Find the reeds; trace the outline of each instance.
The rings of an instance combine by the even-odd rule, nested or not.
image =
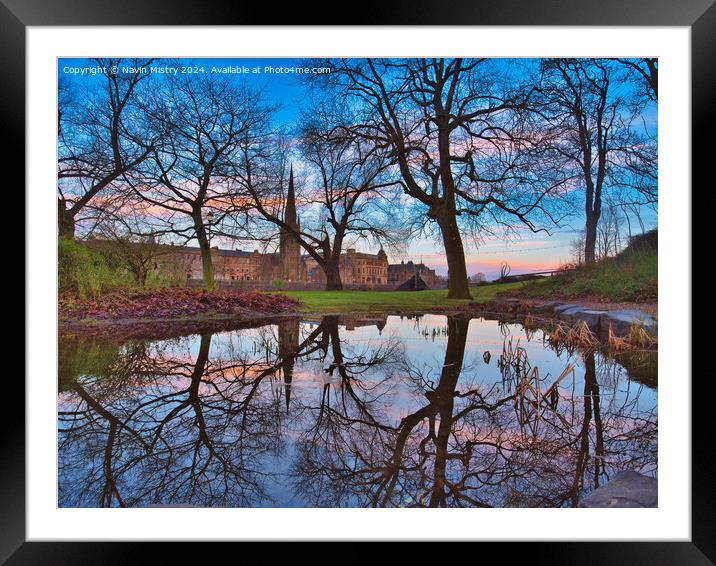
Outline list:
[[[524,347],[521,348],[519,338],[515,345],[511,336],[508,340],[503,341],[503,350],[498,361],[498,367],[502,372],[504,378],[506,373],[512,373],[519,374],[523,369],[529,365],[527,358],[527,353]]]
[[[545,332],[546,339],[554,346],[563,345],[572,348],[578,347],[585,348],[592,348],[599,345],[599,341],[585,321],[579,321],[576,325],[570,326],[563,324],[555,324],[551,330]]]
[[[525,318],[523,324],[524,328],[527,329],[531,330],[537,328],[537,323],[535,317],[530,313],[528,313]]]
[[[629,342],[626,338],[614,334],[611,324],[608,333],[608,344],[611,349],[617,351],[623,351],[631,349],[631,346]]]
[[[623,337],[615,335],[610,324],[608,335],[608,344],[611,349],[618,351],[623,351],[637,349],[646,349],[651,348],[657,345],[657,337],[649,332],[642,323],[634,322],[630,328],[629,334]]]
[[[570,363],[565,368],[557,379],[550,385],[546,389],[542,390],[540,377],[538,367],[525,368],[522,373],[521,379],[515,391],[515,403],[527,401],[536,408],[545,402],[552,400],[560,382],[570,374],[574,375],[574,364]]]
[[[514,406],[520,424],[529,428],[533,434],[537,435],[537,430],[541,417],[545,410],[556,411],[559,398],[559,391],[558,387],[561,381],[569,375],[574,376],[574,364],[568,364],[557,379],[545,389],[542,388],[542,380],[540,376],[538,367],[530,367],[528,362],[523,367],[520,380],[515,389]]]
[[[647,331],[643,323],[637,322],[632,323],[628,337],[631,345],[638,348],[649,348],[657,345],[657,337],[653,334]]]

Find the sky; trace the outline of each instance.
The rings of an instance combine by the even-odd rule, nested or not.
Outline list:
[[[488,279],[498,278],[502,264],[509,264],[512,274],[535,272],[555,269],[571,260],[571,243],[583,226],[583,218],[576,216],[560,227],[550,229],[550,233],[540,232],[535,234],[526,229],[520,230],[508,241],[498,238],[486,238],[478,247],[465,238],[467,270],[470,276],[482,271]],[[197,73],[210,73],[213,68],[228,70],[232,76],[245,81],[252,86],[262,88],[266,97],[278,106],[275,117],[278,123],[290,129],[306,104],[307,94],[303,73],[297,72],[297,67],[303,67],[304,60],[299,59],[259,58],[198,58],[200,59],[156,60],[156,68],[170,67],[175,63]],[[390,263],[410,260],[423,262],[436,270],[438,274],[447,275],[447,267],[441,243],[429,237],[421,237],[411,241],[405,253],[394,253],[388,249]],[[68,77],[74,81],[90,84],[103,76],[95,72],[96,62],[87,59],[58,59],[58,75]],[[656,225],[656,215],[648,212],[645,217],[650,228]],[[376,252],[368,244],[358,243],[357,247],[363,251]],[[656,125],[656,113],[652,112],[645,118]]]

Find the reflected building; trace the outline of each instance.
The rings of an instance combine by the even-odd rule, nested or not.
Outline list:
[[[371,326],[376,326],[380,332],[386,327],[388,315],[375,315],[367,314],[365,315],[357,314],[355,315],[346,315],[340,317],[340,323],[345,326],[347,331],[352,331],[357,328]]]
[[[284,385],[286,409],[288,413],[290,403],[291,389],[295,364],[295,358],[298,353],[300,330],[300,321],[296,318],[282,320],[278,324],[278,352],[280,363],[280,367]]]

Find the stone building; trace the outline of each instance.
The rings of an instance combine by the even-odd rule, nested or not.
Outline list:
[[[435,288],[438,282],[436,273],[434,269],[429,268],[422,263],[415,263],[412,261],[404,262],[402,260],[400,264],[390,264],[388,267],[388,283],[397,287],[418,274],[428,287]]]
[[[345,253],[341,254],[339,261],[339,268],[342,284],[346,286],[371,288],[388,285],[388,258],[382,247],[376,254],[359,252],[352,248],[347,249]],[[321,267],[311,257],[305,257],[304,262],[306,263],[307,281],[325,283],[325,275]]]
[[[275,253],[260,253],[257,249],[252,252],[237,250],[228,250],[211,247],[212,263],[215,281],[256,281],[269,282],[276,281],[299,282],[307,280],[305,262],[301,255],[300,245],[288,229],[281,228],[279,238],[279,251]],[[202,280],[202,264],[200,248],[188,246],[162,246],[167,250],[158,257],[158,268],[171,272],[179,281]],[[284,222],[296,230],[300,230],[300,223],[297,216],[293,176],[292,169],[290,173],[286,205],[284,212]]]
[[[381,245],[381,247],[377,254],[373,254],[358,252],[352,248],[346,250],[346,253],[341,255],[340,262],[340,267],[341,279],[344,284],[371,287],[381,285],[386,285],[388,282],[388,260],[386,254]]]
[[[264,255],[257,251],[251,252],[236,250],[228,250],[211,247],[211,254],[215,281],[254,281],[260,279],[261,267],[265,260]],[[159,269],[174,276],[178,281],[202,280],[202,261],[199,247],[185,246],[166,246],[157,261]]]

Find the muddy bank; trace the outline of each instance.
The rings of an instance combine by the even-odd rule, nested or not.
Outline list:
[[[635,327],[641,327],[651,335],[657,336],[656,304],[644,308],[630,303],[608,303],[552,301],[541,301],[512,298],[503,298],[484,302],[473,302],[468,305],[473,311],[499,313],[516,317],[533,316],[542,321],[549,319],[562,321],[569,325],[585,323],[594,336],[603,342],[608,341],[610,333],[616,337],[628,337]]]
[[[274,324],[288,317],[293,319],[299,315],[295,312],[290,311],[269,316],[265,313],[244,313],[240,315],[199,315],[182,318],[152,319],[143,319],[60,321],[58,331],[59,339],[93,338],[121,342],[134,339],[160,340],[199,334],[220,332],[254,327],[257,323]]]
[[[162,308],[154,309],[134,297],[130,298],[131,304],[108,309],[106,304],[93,305],[78,312],[60,307],[59,333],[61,337],[82,336],[112,337],[121,340],[136,338],[164,339],[171,336],[197,334],[250,327],[258,322],[270,324],[289,317],[299,317],[304,320],[319,319],[325,316],[335,316],[344,319],[375,317],[384,319],[388,316],[413,317],[429,314],[486,318],[523,324],[528,320],[537,327],[547,327],[555,321],[563,322],[568,327],[584,322],[602,344],[608,344],[610,331],[615,336],[628,336],[635,324],[641,325],[655,337],[657,332],[656,320],[648,311],[635,308],[630,304],[579,304],[510,298],[501,298],[483,302],[471,302],[461,307],[443,307],[428,309],[390,309],[367,312],[300,312],[299,302],[279,294],[223,292],[216,302],[218,293],[209,293],[199,290],[190,290],[173,298],[170,305],[162,304]],[[226,312],[215,312],[211,309],[217,305]],[[167,296],[158,298],[156,292],[152,297],[153,302]],[[152,316],[130,316],[149,312]],[[656,313],[656,304],[649,311]],[[186,300],[186,295],[190,295],[191,302]],[[169,313],[163,317],[155,315]],[[134,308],[139,301],[140,308]],[[68,316],[74,312],[74,319]]]
[[[506,293],[500,293],[497,297],[488,301],[473,301],[469,303],[470,308],[487,308],[496,309],[503,312],[520,312],[524,314],[528,312],[534,313],[550,309],[555,305],[579,305],[590,309],[611,311],[620,310],[641,310],[655,319],[658,313],[658,302],[614,302],[601,300],[595,297],[585,297],[577,299],[556,298],[552,299],[513,297]]]

